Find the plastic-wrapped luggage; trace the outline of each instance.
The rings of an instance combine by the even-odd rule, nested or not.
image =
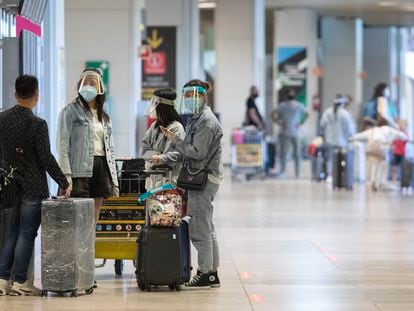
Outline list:
[[[41,250],[42,263],[41,267],[42,285],[42,296],[47,295],[48,292],[70,292],[72,296],[77,296],[78,291],[84,291],[88,294],[93,293],[93,285],[95,276],[94,253],[95,229],[95,208],[93,199],[79,199],[75,198],[66,200],[46,200],[42,203]]]
[[[317,181],[322,181],[326,179],[327,175],[327,166],[326,159],[325,157],[323,148],[320,147],[315,150],[315,154],[313,156],[311,160],[311,166],[312,180]]]
[[[152,226],[173,226],[175,227],[180,225],[183,205],[182,197],[177,193],[166,192],[166,193],[154,196],[153,198],[148,199],[147,206],[149,210],[150,224]]]
[[[361,183],[366,181],[367,174],[366,169],[367,165],[366,160],[365,148],[365,144],[361,142],[354,142],[353,144],[354,156],[354,180]]]
[[[342,148],[337,148],[334,150],[333,161],[333,189],[341,188],[345,188],[348,190],[352,190],[353,186],[353,168],[354,170],[353,161],[354,155],[353,150],[346,149]]]

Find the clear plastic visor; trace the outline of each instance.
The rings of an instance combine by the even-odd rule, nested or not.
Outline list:
[[[183,89],[183,91],[181,101],[180,110],[181,114],[198,114],[203,106],[205,101],[205,95],[206,91],[203,87],[197,86],[193,86],[195,87],[187,87]]]
[[[81,89],[86,86],[91,86],[96,88],[97,90],[97,94],[102,96],[105,92],[103,82],[101,77],[99,74],[92,71],[87,71],[82,74],[80,78],[80,82],[78,91],[79,93]]]
[[[175,107],[175,101],[167,99],[160,97],[154,95],[154,96],[151,97],[149,106],[148,107],[147,111],[147,115],[150,115],[154,113],[158,105],[161,104],[167,105]]]

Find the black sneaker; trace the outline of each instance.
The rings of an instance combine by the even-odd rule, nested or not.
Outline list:
[[[94,289],[98,288],[97,282],[95,279],[93,286]]]
[[[198,274],[192,278],[186,285],[189,288],[206,288],[206,287],[210,288],[209,275],[208,273],[203,273],[205,274],[200,273],[196,273]]]
[[[211,288],[219,288],[221,285],[218,275],[218,274],[217,270],[216,272],[210,272],[209,275],[209,283]]]

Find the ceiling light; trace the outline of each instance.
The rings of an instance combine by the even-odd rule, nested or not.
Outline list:
[[[408,5],[406,6],[402,6],[401,9],[405,11],[414,11],[414,5]]]
[[[378,4],[378,6],[385,7],[391,7],[396,5],[396,3],[392,1],[380,1]]]
[[[217,4],[214,2],[202,2],[198,4],[198,7],[201,9],[212,9],[217,7]]]

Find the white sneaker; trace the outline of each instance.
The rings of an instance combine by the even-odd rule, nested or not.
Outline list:
[[[10,290],[9,295],[12,296],[40,296],[41,294],[41,290],[37,288],[32,285],[27,281],[23,283],[14,282],[14,283]]]
[[[2,279],[0,279],[0,296],[5,296],[9,294],[11,287],[9,281]]]

